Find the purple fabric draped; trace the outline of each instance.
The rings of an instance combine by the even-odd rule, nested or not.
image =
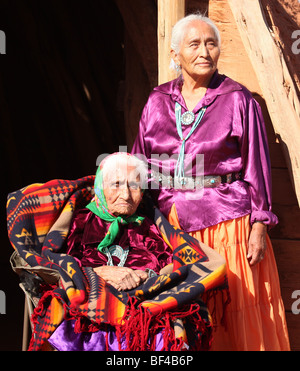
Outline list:
[[[119,351],[119,343],[114,328],[109,325],[106,331],[100,330],[96,332],[89,332],[75,333],[74,329],[75,325],[75,320],[64,320],[52,335],[48,341],[56,349],[60,351]],[[163,347],[163,341],[162,334],[160,331],[156,336],[156,341],[155,350],[160,351]],[[126,350],[125,338],[121,342],[121,350]]]
[[[124,266],[128,268],[145,270],[147,267],[153,270],[157,273],[166,265],[172,263],[172,251],[160,235],[155,224],[147,217],[140,226],[135,226],[131,224],[121,227],[120,236],[113,242],[124,248],[129,248],[129,253]],[[77,259],[80,266],[96,267],[107,264],[107,256],[97,250],[97,246],[103,238],[109,227],[109,223],[104,221],[87,209],[80,209],[74,213],[74,216],[67,241],[67,254],[73,256]],[[118,257],[113,257],[114,266],[119,263]]]
[[[188,232],[202,229],[216,224],[220,222],[251,214],[251,222],[262,221],[270,226],[276,225],[278,221],[276,215],[271,212],[271,184],[269,152],[265,128],[260,107],[246,88],[229,78],[216,72],[212,79],[205,95],[193,110],[196,116],[203,106],[207,106],[205,114],[196,130],[186,142],[185,147],[185,164],[187,176],[199,176],[201,169],[197,155],[204,154],[204,175],[222,175],[242,171],[243,180],[239,180],[230,184],[224,183],[215,188],[208,188],[185,191],[165,188],[153,189],[148,185],[153,198],[162,212],[168,217],[172,204],[175,204],[182,229]],[[181,91],[182,80],[179,78],[154,88],[144,108],[140,122],[138,135],[133,147],[132,153],[146,157],[151,170],[160,170],[174,177],[174,170],[182,143],[177,133],[175,113],[175,101],[179,102],[183,108],[182,113],[187,110]],[[191,127],[183,127],[183,136],[187,135]],[[163,153],[167,159],[162,160]]]

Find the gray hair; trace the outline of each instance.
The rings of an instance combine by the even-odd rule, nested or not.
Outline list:
[[[134,175],[139,176],[140,182],[140,187],[145,190],[147,186],[148,172],[148,168],[144,161],[140,160],[134,155],[123,152],[119,152],[108,156],[102,161],[100,165],[102,168],[103,177],[113,178],[116,174],[117,169],[130,167],[134,168]]]
[[[221,43],[221,39],[219,31],[217,27],[210,18],[209,18],[205,16],[200,13],[194,13],[196,14],[191,14],[179,20],[174,26],[172,30],[171,45],[171,49],[173,49],[176,53],[177,54],[179,53],[182,41],[187,31],[188,26],[191,22],[196,21],[201,21],[206,23],[213,28],[216,37],[218,41],[218,44],[220,47]]]

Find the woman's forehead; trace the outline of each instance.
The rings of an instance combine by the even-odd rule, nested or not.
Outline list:
[[[196,38],[197,39],[203,39],[212,38],[217,40],[217,37],[214,30],[212,26],[211,26],[205,22],[201,21],[192,21],[187,27],[183,40],[184,42],[188,42],[191,41]]]
[[[136,167],[134,166],[128,165],[123,166],[116,166],[107,171],[104,175],[104,181],[111,181],[130,180],[135,180],[139,178],[139,174]]]

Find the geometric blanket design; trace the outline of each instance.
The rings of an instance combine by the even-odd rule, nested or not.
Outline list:
[[[63,319],[76,318],[76,331],[96,331],[107,324],[115,326],[120,340],[124,336],[127,340],[127,350],[153,350],[155,330],[164,328],[165,349],[174,350],[182,349],[188,341],[187,325],[195,337],[189,349],[207,349],[210,343],[211,325],[209,313],[201,298],[206,291],[226,288],[226,268],[224,259],[212,249],[193,238],[181,230],[174,228],[157,208],[152,207],[153,218],[162,236],[172,249],[174,268],[172,273],[149,278],[146,282],[131,291],[119,292],[101,278],[89,267],[80,268],[74,258],[64,253],[65,242],[74,210],[86,206],[94,196],[94,176],[89,176],[76,180],[53,180],[43,184],[33,184],[8,195],[7,206],[7,226],[9,239],[13,247],[24,261],[26,267],[43,267],[57,272],[59,277],[57,284],[48,284],[46,278],[39,287],[40,293],[39,305],[35,308],[32,318],[34,329],[29,350],[39,350]]]

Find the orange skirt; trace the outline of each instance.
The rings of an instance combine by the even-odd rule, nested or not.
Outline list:
[[[281,295],[279,280],[276,263],[271,242],[267,235],[267,249],[263,260],[251,268],[247,259],[247,248],[250,231],[250,218],[248,214],[246,216],[224,222],[189,234],[214,249],[225,258],[227,265],[228,282],[231,301],[226,310],[226,327],[220,325],[223,314],[222,293],[217,293],[214,300],[210,300],[207,304],[211,312],[214,306],[215,329],[213,336],[212,350],[219,351],[257,351],[261,350],[278,351],[290,350],[289,340],[284,307]],[[169,217],[169,222],[176,227],[180,227],[175,205],[173,205]]]

